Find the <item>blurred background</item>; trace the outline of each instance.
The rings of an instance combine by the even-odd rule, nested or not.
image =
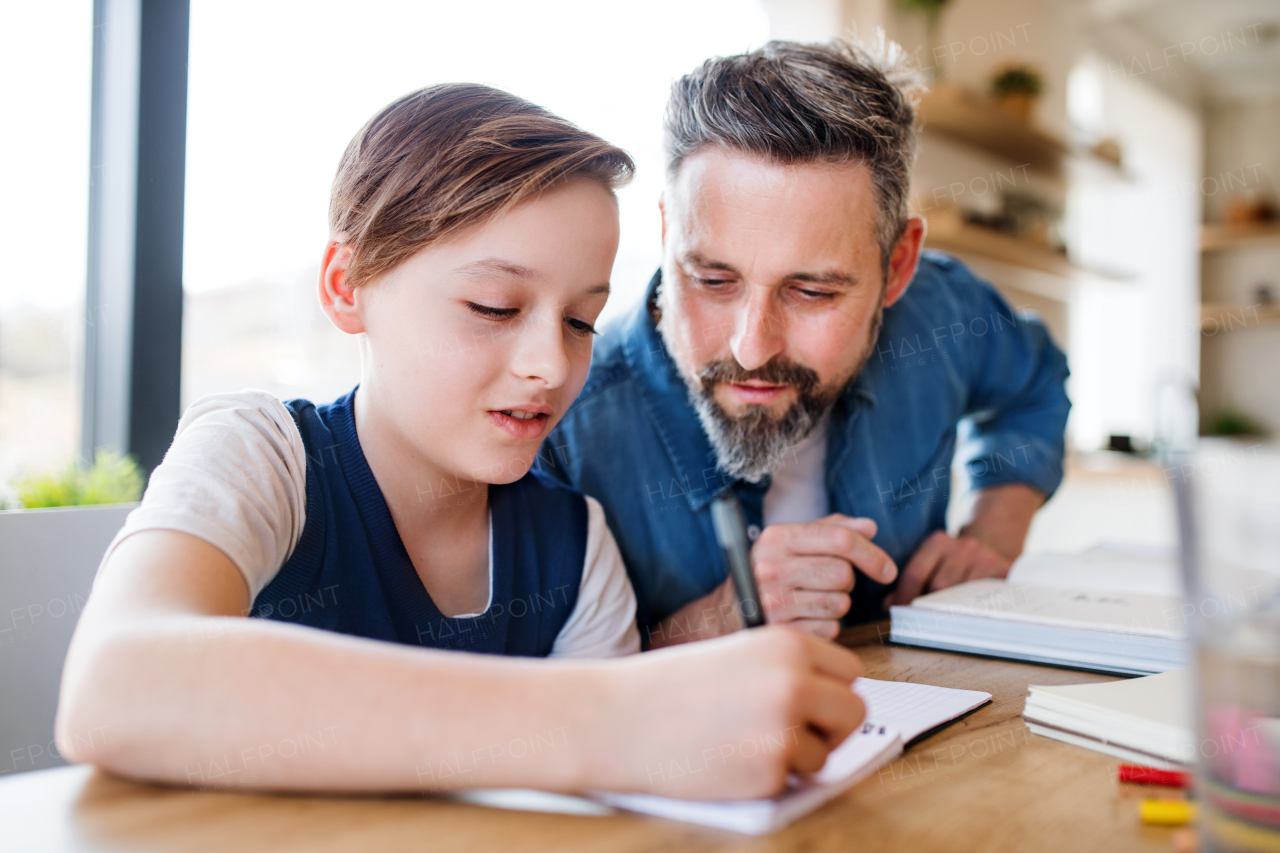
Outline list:
[[[1069,437],[1076,469],[1122,467],[1157,444],[1200,432],[1273,438],[1280,427],[1279,234],[1276,192],[1280,169],[1280,3],[1258,0],[658,0],[642,4],[488,2],[190,0],[179,393],[182,407],[208,392],[260,387],[286,398],[332,399],[356,384],[359,367],[355,341],[330,327],[315,301],[316,266],[325,240],[328,185],[346,142],[375,110],[410,90],[440,81],[471,80],[499,86],[546,106],[631,151],[640,167],[636,181],[620,193],[623,233],[606,320],[632,308],[659,259],[660,121],[670,82],[708,56],[746,51],[774,37],[813,41],[849,34],[871,40],[877,27],[904,46],[933,82],[921,105],[922,146],[914,177],[912,206],[929,220],[929,245],[957,254],[1005,293],[1015,307],[1040,314],[1071,358],[1073,409]],[[86,332],[105,318],[86,295],[94,12],[91,0],[5,4],[9,38],[0,69],[9,86],[0,156],[6,165],[0,231],[10,240],[0,308],[0,500],[20,475],[59,468],[99,446],[86,431],[95,380],[86,383]]]

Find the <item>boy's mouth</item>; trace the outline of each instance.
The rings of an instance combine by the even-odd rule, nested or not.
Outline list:
[[[487,413],[492,423],[512,437],[529,440],[542,437],[551,415],[549,407],[539,407],[535,409],[522,409],[492,410]]]

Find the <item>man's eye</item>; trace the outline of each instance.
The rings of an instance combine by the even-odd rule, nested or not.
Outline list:
[[[828,300],[834,297],[834,293],[828,292],[811,290],[797,287],[796,291],[806,298],[817,301],[821,301]]]
[[[575,334],[582,337],[598,334],[597,330],[590,324],[574,318],[566,318],[566,322]]]
[[[518,313],[519,309],[513,308],[497,308],[467,301],[465,304],[472,312],[478,315],[491,319],[506,319],[514,316]]]
[[[718,286],[730,283],[730,279],[709,278],[694,276],[694,281],[701,285],[708,286]]]

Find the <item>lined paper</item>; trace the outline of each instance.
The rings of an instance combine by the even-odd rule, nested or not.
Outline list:
[[[806,814],[840,794],[900,754],[903,745],[923,733],[986,703],[992,697],[987,692],[860,678],[852,686],[867,706],[867,717],[859,729],[829,754],[823,769],[810,778],[793,777],[786,791],[770,799],[730,801],[693,801],[646,794],[595,793],[592,798],[619,808],[751,834],[769,833]]]
[[[898,730],[906,743],[923,733],[989,702],[992,696],[987,692],[947,688],[906,682],[894,682],[860,678],[854,683],[854,689],[867,705],[867,722],[890,726]]]

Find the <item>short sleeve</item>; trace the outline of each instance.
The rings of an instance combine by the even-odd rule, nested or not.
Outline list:
[[[604,511],[597,499],[586,497],[588,505],[588,537],[583,572],[576,606],[554,642],[551,657],[588,658],[616,657],[640,652],[640,638],[636,623],[636,598],[617,545],[605,519]]]
[[[252,600],[268,584],[288,558],[301,535],[305,519],[306,497],[306,454],[299,431],[282,401],[265,391],[247,390],[235,393],[204,396],[192,404],[180,420],[175,437],[161,464],[153,471],[140,506],[131,512],[104,556],[103,564],[122,539],[146,529],[173,529],[199,537],[223,551],[243,574]]]

